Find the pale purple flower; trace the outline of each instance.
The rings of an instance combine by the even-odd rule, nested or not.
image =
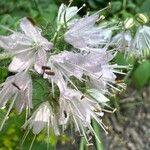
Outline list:
[[[108,87],[113,87],[112,84],[115,84],[116,77],[115,73],[121,73],[115,69],[119,67],[116,65],[110,65],[109,63],[113,58],[114,57],[112,53],[104,51],[97,53],[93,53],[91,52],[87,54],[77,53],[64,51],[56,55],[51,56],[48,62],[47,66],[50,66],[51,70],[49,70],[55,73],[52,75],[50,74],[49,78],[55,82],[59,87],[60,91],[62,91],[66,89],[67,83],[68,82],[73,85],[76,89],[78,89],[75,84],[71,81],[70,77],[73,76],[81,81],[86,81],[90,87],[91,88],[95,88],[99,90],[104,93],[108,92]],[[90,78],[85,78],[85,76],[87,76]],[[57,81],[62,81],[60,82],[59,82],[59,86]],[[55,79],[60,79],[61,77],[61,80],[57,80]]]
[[[1,108],[5,107],[8,102],[10,101],[10,104],[9,109],[5,118],[1,126],[2,129],[2,127],[5,122],[6,118],[11,110],[13,106],[15,107],[19,114],[26,108],[27,109],[33,108],[32,107],[32,82],[31,78],[27,72],[20,72],[13,76],[8,77],[4,83],[2,85],[1,83],[0,98],[0,108]]]
[[[8,36],[0,36],[0,47],[4,48],[7,52],[8,52],[15,56],[14,57],[10,65],[9,66],[9,70],[13,72],[18,72],[29,69],[30,67],[34,66],[35,70],[39,73],[43,73],[42,72],[41,66],[45,65],[47,60],[47,53],[46,51],[50,50],[52,48],[53,44],[43,37],[42,37],[41,33],[41,29],[40,29],[32,24],[27,18],[23,18],[20,24],[21,32],[15,32],[12,34]]]
[[[115,45],[117,50],[119,51],[123,51],[126,52],[130,49],[132,41],[132,37],[130,31],[121,31],[123,32],[119,33],[113,37],[111,42],[113,46],[114,45]]]
[[[74,21],[74,19],[73,19],[77,13],[79,11],[77,7],[75,6],[70,7],[65,5],[66,4],[61,4],[61,6],[59,7],[57,19],[57,25],[59,29],[61,26],[65,26],[65,24],[68,25],[72,24]]]
[[[133,44],[130,51],[129,50],[129,54],[132,54],[136,56],[140,56],[142,57],[146,56],[150,54],[150,27],[146,26],[142,25],[144,26],[140,26],[136,32],[135,39],[134,37]]]
[[[55,134],[57,135],[61,134],[59,132],[57,121],[57,119],[55,113],[54,114],[53,110],[48,101],[41,103],[40,106],[38,108],[32,115],[25,123],[23,126],[23,128],[27,128],[27,125],[30,130],[31,128],[34,134],[38,134],[44,129],[46,129],[48,133],[49,136],[49,131],[51,127],[53,129]]]
[[[90,48],[100,48],[104,47],[109,44],[111,37],[112,33],[111,29],[105,27],[98,26],[100,27],[96,26],[98,27],[95,26],[97,19],[98,21],[99,15],[94,15],[83,17],[85,18],[80,19],[74,24],[70,27],[70,29],[66,32],[64,36],[66,41],[67,42],[75,47],[75,48],[83,50],[86,50]]]
[[[84,136],[88,143],[86,132],[86,129],[90,130],[90,132],[94,133],[95,137],[96,136],[95,132],[92,127],[91,124],[91,119],[95,119],[100,125],[105,130],[104,126],[100,118],[98,118],[103,116],[103,113],[99,104],[95,101],[87,97],[80,92],[76,90],[70,89],[65,90],[60,96],[59,104],[60,106],[60,112],[59,123],[64,126],[64,130],[67,127],[68,123],[74,122],[73,123],[75,127],[75,130],[80,132],[80,134]]]

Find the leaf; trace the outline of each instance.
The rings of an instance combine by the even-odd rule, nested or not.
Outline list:
[[[0,83],[3,82],[8,75],[8,71],[7,68],[3,67],[1,68],[0,66]]]
[[[122,2],[120,1],[113,1],[112,4],[112,9],[111,7],[112,13],[115,13],[119,11],[120,9],[121,11],[122,6]]]
[[[141,88],[148,83],[150,83],[150,61],[148,60],[146,61],[142,64],[134,71],[133,75],[133,79],[135,83],[138,88]]]
[[[135,60],[134,58],[130,58],[126,59],[123,53],[118,53],[114,59],[115,63],[117,63],[119,65],[130,65],[128,64],[133,65]]]
[[[46,82],[48,81],[39,77],[34,77],[33,80],[33,105],[36,105],[42,102],[43,101],[44,101],[48,100],[48,96],[51,91],[51,90],[50,86],[51,87],[49,82]]]

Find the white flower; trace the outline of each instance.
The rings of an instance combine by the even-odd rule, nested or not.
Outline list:
[[[105,130],[102,122],[99,117],[102,117],[103,115],[100,105],[93,100],[90,99],[84,95],[80,92],[72,89],[68,89],[65,91],[60,96],[60,101],[59,99],[60,107],[60,118],[59,120],[60,124],[64,126],[64,128],[66,127],[69,122],[73,122],[75,127],[75,130],[80,132],[80,134],[83,134],[87,141],[88,142],[86,135],[86,128],[87,128],[96,136],[95,132],[92,127],[91,124],[91,119],[95,119],[102,127]]]
[[[131,46],[132,38],[130,31],[124,31],[120,33],[119,33],[113,37],[111,43],[116,46],[117,50],[119,51],[123,51],[127,52]]]
[[[131,53],[132,55],[132,53],[137,56],[141,56],[141,57],[150,55],[150,27],[146,26],[140,26],[137,31],[134,39],[133,44],[131,48],[131,51],[128,52]]]
[[[3,126],[6,120],[6,119],[14,105],[19,114],[23,111],[24,108],[28,109],[32,108],[32,82],[31,78],[28,73],[24,72],[20,72],[13,76],[8,77],[4,83],[2,85],[1,83],[0,98],[0,108],[1,108],[5,107],[8,102],[9,101],[10,101],[10,105],[7,113],[6,116],[3,121],[0,128],[1,130]]]
[[[96,22],[98,19],[99,15],[94,15],[90,16],[86,16],[85,18],[79,19],[76,23],[72,25],[68,31],[66,32],[64,36],[66,41],[67,42],[72,45],[76,48],[83,50],[86,50],[90,48],[98,48],[103,47],[109,44],[112,33],[111,29],[107,29],[106,27],[96,27],[94,26]]]
[[[43,37],[42,38],[41,31],[41,30],[33,25],[32,24],[27,18],[24,18],[21,20],[20,27],[22,31],[23,32],[15,32],[12,34],[8,36],[0,36],[0,47],[4,48],[7,52],[9,52],[14,55],[14,57],[10,65],[9,66],[9,70],[13,72],[19,72],[28,69],[34,65],[35,70],[39,73],[43,73],[42,72],[41,66],[45,65],[47,60],[47,55],[46,51],[51,49],[53,45],[53,44]]]
[[[73,86],[77,89],[76,85],[71,81],[70,77],[73,76],[81,81],[85,81],[91,86],[89,87],[95,88],[99,90],[104,93],[108,92],[108,87],[112,86],[113,87],[111,84],[115,84],[116,76],[113,72],[119,72],[114,69],[118,67],[119,66],[113,65],[109,65],[109,61],[111,61],[114,56],[109,52],[104,51],[97,53],[93,53],[91,52],[87,54],[77,53],[64,51],[56,55],[51,56],[47,65],[48,66],[50,66],[51,70],[56,74],[49,77],[52,79],[57,79],[61,77],[61,83],[59,86],[60,89],[62,89],[62,85],[64,87],[68,84],[65,84],[66,81],[70,82]],[[58,86],[58,81],[54,81]],[[85,76],[87,76],[90,78],[85,78]],[[66,89],[64,88],[63,88],[64,89],[59,91],[62,91]],[[64,78],[65,80],[62,79]]]
[[[110,100],[97,90],[95,89],[88,89],[87,91],[90,95],[91,96],[99,103],[103,105],[108,105],[106,103]]]
[[[20,72],[13,76],[8,77],[5,82],[1,85],[2,87],[0,91],[0,107],[4,107],[8,101],[13,100],[11,99],[15,98],[14,103],[15,101],[15,107],[20,114],[24,108],[25,107],[32,108],[32,82],[31,78],[28,73],[24,72]]]
[[[56,115],[54,113],[48,101],[43,103],[42,103],[39,107],[32,115],[25,123],[23,126],[23,128],[29,127],[30,130],[31,128],[34,134],[39,134],[45,127],[47,130],[47,132],[49,132],[49,128],[53,128],[54,131],[56,135],[59,135],[59,130],[58,128]],[[48,134],[49,136],[49,133]]]
[[[74,6],[73,7],[69,7],[63,4],[61,4],[61,6],[59,8],[57,19],[57,25],[59,29],[60,27],[65,25],[66,23],[67,25],[70,24],[72,21],[75,22],[72,20],[77,13],[78,12],[78,8]]]

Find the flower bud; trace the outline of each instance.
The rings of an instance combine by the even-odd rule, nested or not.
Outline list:
[[[124,21],[124,25],[125,29],[127,29],[131,28],[134,24],[135,23],[133,18],[129,18]]]
[[[147,23],[149,19],[148,20],[148,16],[145,15],[141,13],[137,15],[136,19],[139,23],[144,24],[146,24]]]

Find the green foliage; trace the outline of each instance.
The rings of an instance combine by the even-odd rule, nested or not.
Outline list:
[[[138,66],[135,70],[133,74],[133,78],[137,87],[140,88],[142,88],[144,85],[149,84],[150,84],[150,61],[148,60]]]

